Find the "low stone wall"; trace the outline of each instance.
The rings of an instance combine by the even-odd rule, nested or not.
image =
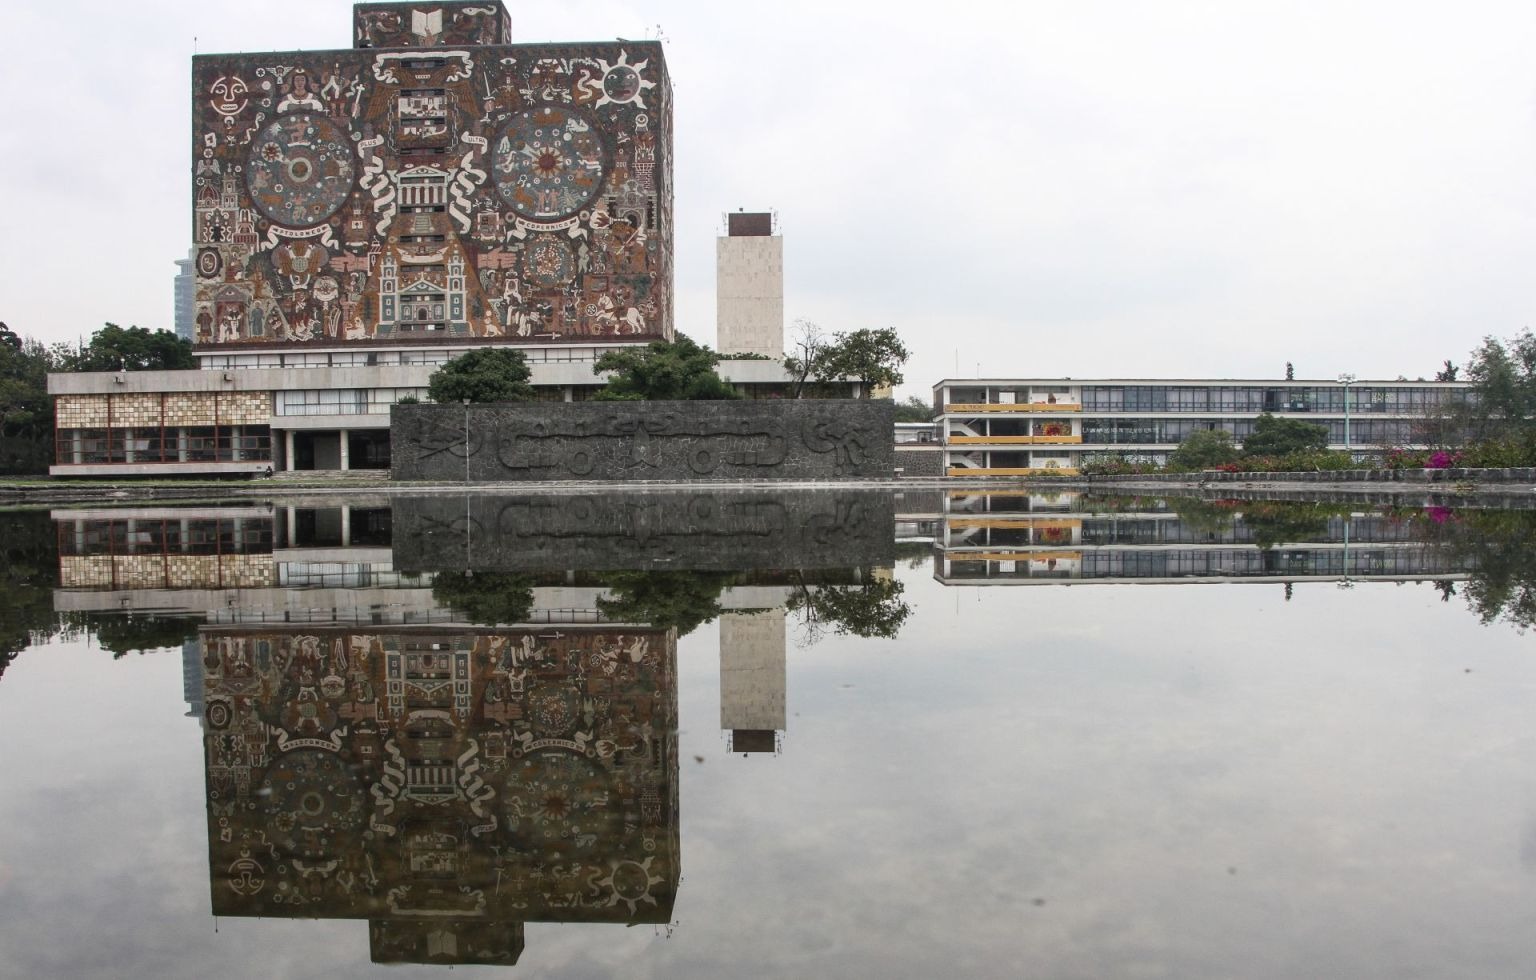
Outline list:
[[[482,494],[393,497],[393,561],[395,570],[411,572],[446,569],[510,571],[653,569],[722,570],[777,569],[833,569],[893,564],[894,557],[894,509],[890,492],[850,489],[768,491],[699,488],[695,490],[492,496]]]
[[[889,400],[758,400],[754,401],[525,403],[394,406],[391,418],[392,477],[401,481],[465,482],[795,480],[890,478],[894,471],[893,406]]]
[[[1372,482],[1395,483],[1531,483],[1536,480],[1536,468],[1519,467],[1511,468],[1367,469],[1324,471],[1254,472],[1201,471],[1197,472],[1089,476],[1089,482],[1104,482],[1247,483],[1361,483]]]

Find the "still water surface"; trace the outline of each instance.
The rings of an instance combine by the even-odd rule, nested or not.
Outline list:
[[[1530,514],[1031,498],[756,497],[725,494],[639,498],[417,498],[318,506],[312,502],[8,515],[11,623],[36,631],[0,679],[0,976],[440,976],[448,963],[503,963],[482,972],[515,976],[1529,977],[1536,953],[1536,658],[1520,625]],[[37,607],[39,581],[64,629],[16,618]]]

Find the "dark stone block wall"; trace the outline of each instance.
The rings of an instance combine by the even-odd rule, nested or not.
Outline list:
[[[894,473],[893,406],[889,400],[761,400],[757,401],[526,403],[483,405],[395,405],[391,418],[392,476],[399,481],[465,482],[789,480],[888,478]]]
[[[920,477],[942,477],[944,473],[943,461],[945,457],[941,447],[917,449],[903,446],[895,450],[895,466],[902,470],[902,476],[907,478]]]
[[[400,496],[393,499],[393,566],[404,572],[447,570],[508,571],[659,569],[690,570],[831,569],[893,564],[894,556],[894,503],[891,493],[873,490],[754,491],[700,488],[696,490],[579,494]]]

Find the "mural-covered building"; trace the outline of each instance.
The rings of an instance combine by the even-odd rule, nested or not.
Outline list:
[[[621,40],[597,43],[514,44],[501,2],[356,5],[352,49],[204,55],[192,59],[192,328],[200,372],[56,375],[49,382],[59,407],[56,474],[226,472],[388,465],[388,407],[401,397],[422,395],[431,371],[468,346],[513,344],[524,350],[547,397],[575,400],[600,384],[591,365],[606,349],[673,336],[671,91],[660,42]],[[225,405],[238,405],[239,420],[225,418]]]

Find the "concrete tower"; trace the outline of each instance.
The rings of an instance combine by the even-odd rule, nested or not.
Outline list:
[[[746,753],[776,752],[778,735],[786,730],[786,677],[785,610],[781,608],[757,613],[727,612],[719,618],[720,649],[721,728],[731,733],[731,751]]]
[[[726,235],[717,239],[717,348],[721,354],[757,354],[780,359],[784,352],[783,271],[783,243],[773,214],[737,212],[727,214]]]

